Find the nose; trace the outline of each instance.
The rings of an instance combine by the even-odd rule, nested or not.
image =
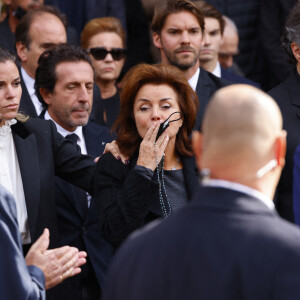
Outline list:
[[[83,102],[87,102],[89,99],[89,93],[86,86],[84,85],[82,85],[79,91],[79,96],[78,94],[79,101]]]
[[[107,54],[104,59],[104,61],[113,61],[113,57],[112,57],[111,53],[107,53]]]
[[[181,42],[184,44],[188,44],[190,43],[190,39],[189,34],[187,31],[183,31],[182,34],[182,38]]]
[[[204,36],[204,44],[206,45],[210,44],[211,39],[210,41],[210,35],[207,33],[205,33]]]
[[[7,85],[6,92],[6,98],[8,99],[12,99],[16,97],[16,91],[14,87],[11,86],[13,85]]]
[[[154,109],[153,110],[152,114],[151,119],[153,122],[160,121],[161,119],[160,114],[159,116],[158,110]]]

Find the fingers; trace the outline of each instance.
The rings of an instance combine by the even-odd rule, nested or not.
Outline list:
[[[116,159],[121,160],[124,164],[127,160],[128,161],[129,158],[121,153],[117,144],[115,140],[110,143],[108,143],[105,145],[104,154],[107,153],[111,153]]]
[[[97,163],[100,157],[101,156],[99,156],[95,158],[94,161],[96,163]]]
[[[146,141],[152,141],[154,144],[155,140],[159,127],[159,123],[155,122],[154,122],[150,128],[148,130],[143,140]]]

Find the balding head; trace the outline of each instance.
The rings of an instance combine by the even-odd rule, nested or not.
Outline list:
[[[285,151],[285,135],[282,129],[282,119],[280,111],[274,100],[268,95],[256,88],[246,85],[233,85],[217,91],[207,107],[202,127],[203,131],[201,155],[197,156],[199,168],[209,168],[214,176],[220,178],[240,182],[247,184],[249,181],[256,180],[257,171],[274,159],[282,165]]]

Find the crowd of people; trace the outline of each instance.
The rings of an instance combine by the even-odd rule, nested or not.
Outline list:
[[[281,11],[272,19],[278,19],[274,45],[282,42],[282,50],[278,49],[264,61],[257,59],[257,70],[251,58],[248,66],[243,65],[241,58],[258,57],[259,50],[250,38],[253,52],[244,52],[238,43],[247,41],[229,8],[236,8],[236,2],[175,0],[158,1],[152,14],[144,13],[142,1],[113,0],[109,1],[4,0],[3,19],[0,23],[0,238],[1,299],[99,300],[122,299],[298,299],[300,292],[300,215],[300,141],[296,128],[300,116],[298,96],[300,85],[300,2],[296,0],[286,1],[261,1],[260,18],[268,6],[270,12]],[[284,78],[275,70],[269,81],[258,70],[273,59],[282,69]],[[156,53],[151,58],[149,26]],[[249,13],[254,8],[256,1],[249,2]],[[151,25],[147,23],[146,15],[151,15]],[[264,21],[266,33],[269,25]]]

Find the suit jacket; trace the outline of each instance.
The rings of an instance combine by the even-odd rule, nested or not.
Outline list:
[[[208,300],[212,299],[235,300],[299,299],[300,289],[300,230],[293,225],[281,219],[275,211],[271,211],[261,200],[243,193],[223,188],[211,187],[199,188],[193,201],[176,214],[157,226],[132,239],[127,241],[117,254],[111,266],[103,299],[108,300],[121,299],[142,300],[185,299],[195,300],[201,299]]]
[[[16,55],[15,40],[15,36],[13,32],[11,31],[8,20],[8,16],[1,22],[0,23],[0,46],[5,48],[9,50]]]
[[[201,129],[202,120],[203,118],[206,107],[211,97],[214,93],[217,90],[230,84],[232,83],[224,79],[216,77],[216,76],[209,72],[201,68],[200,69],[200,73],[197,84],[196,91],[195,91],[197,95],[199,102],[199,108],[197,116],[196,123],[194,128],[198,130]]]
[[[12,299],[16,300],[33,299],[31,300],[45,299],[45,292],[44,288],[45,284],[45,278],[43,273],[37,266],[26,266],[26,265],[22,251],[22,244],[17,219],[17,214],[15,201],[11,195],[0,185],[0,234],[1,246],[0,265],[1,271],[0,275],[1,289],[1,299]]]
[[[27,88],[23,79],[21,71],[19,70],[21,81],[22,95],[21,97],[19,111],[33,118],[39,117],[38,116],[35,107],[28,92]]]
[[[294,158],[293,178],[293,204],[294,220],[297,225],[300,226],[300,178],[300,146],[298,146],[295,151]]]
[[[20,168],[24,191],[28,217],[28,224],[32,242],[34,242],[42,233],[45,227],[49,228],[51,236],[50,239],[50,248],[59,246],[59,236],[57,220],[57,209],[55,199],[55,174],[93,194],[92,180],[95,169],[95,164],[93,158],[89,156],[80,154],[77,147],[73,142],[66,140],[57,132],[55,124],[51,121],[47,121],[39,119],[30,119],[23,123],[19,121],[11,127],[12,131]]]
[[[258,88],[260,88],[260,84],[259,84],[244,77],[236,74],[232,72],[230,72],[226,69],[222,67],[221,68],[221,78],[225,79],[232,82],[236,84],[248,84],[254,86]]]
[[[279,106],[283,117],[283,127],[287,132],[287,150],[285,159],[286,163],[281,176],[277,189],[277,195],[275,200],[277,209],[280,215],[287,220],[294,221],[292,193],[293,175],[293,158],[295,149],[300,142],[300,137],[298,129],[300,125],[300,101],[299,97],[300,91],[300,76],[295,68],[288,78],[276,87],[269,91],[269,95],[273,97]]]
[[[55,199],[58,211],[58,220],[61,245],[68,245],[76,247],[80,250],[88,252],[88,261],[94,272],[101,288],[107,267],[114,253],[112,246],[101,236],[101,228],[97,213],[96,214],[94,199],[92,198],[88,210],[86,202],[86,209],[82,208],[76,187],[61,178],[56,177]],[[94,158],[102,154],[106,143],[111,141],[111,137],[108,129],[92,122],[90,122],[82,128],[88,154]],[[79,291],[81,274],[66,280],[60,286],[58,292],[60,297],[64,294],[63,299],[77,299],[80,295]]]
[[[96,196],[95,198],[102,224],[102,231],[104,236],[113,246],[118,247],[130,233],[136,229],[157,218],[162,217],[162,213],[159,200],[158,184],[156,176],[150,179],[140,174],[134,167],[136,166],[137,156],[132,158],[130,164],[127,166],[115,158],[109,153],[103,155],[99,161],[96,174],[97,189],[95,191]],[[197,169],[195,164],[194,157],[182,157],[184,178],[185,180],[184,185],[187,191],[188,198],[191,199],[195,188],[197,184]]]

